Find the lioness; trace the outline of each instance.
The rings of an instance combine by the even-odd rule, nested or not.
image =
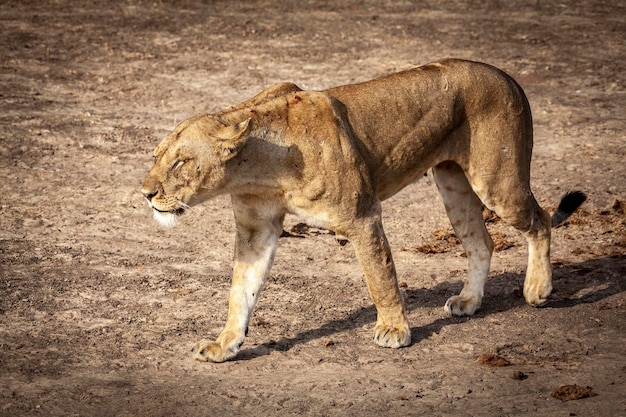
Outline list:
[[[332,230],[350,239],[364,273],[368,289],[378,312],[373,339],[380,346],[395,348],[410,345],[411,335],[391,253],[381,222],[381,202],[421,177],[431,167],[453,229],[463,245],[469,262],[468,275],[461,293],[448,299],[444,308],[451,315],[472,315],[480,305],[494,247],[481,216],[483,204],[526,236],[530,251],[524,286],[525,301],[534,306],[543,304],[551,291],[550,240],[551,216],[539,206],[531,191],[529,181],[532,141],[531,109],[521,88],[508,74],[486,64],[449,59],[359,84],[342,86],[319,92],[302,90],[292,83],[277,84],[243,103],[223,111],[185,120],[154,149],[155,162],[141,188],[157,220],[164,225],[174,225],[194,196],[195,204],[224,192],[231,195],[236,224],[236,239],[233,277],[226,325],[216,341],[202,340],[193,349],[195,359],[219,362],[235,357],[244,340],[250,316],[270,270],[286,213],[296,214],[308,224]],[[562,221],[584,201],[584,193],[567,194],[552,219]]]

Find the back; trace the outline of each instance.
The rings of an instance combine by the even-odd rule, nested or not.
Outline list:
[[[486,64],[456,60],[445,60],[362,83],[337,87],[324,92],[339,101],[357,139],[357,147],[367,161],[380,198],[385,199],[415,180],[432,166],[446,159],[454,159],[454,155],[468,155],[473,127],[487,119],[495,117],[509,118],[512,124],[522,123],[530,126],[530,113],[525,97],[515,82],[503,72]],[[396,178],[393,183],[385,178]],[[404,180],[398,183],[397,177]]]

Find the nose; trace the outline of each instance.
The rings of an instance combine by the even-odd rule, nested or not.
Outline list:
[[[158,192],[147,191],[143,191],[142,189],[142,193],[146,199],[150,202],[154,196],[156,196]]]

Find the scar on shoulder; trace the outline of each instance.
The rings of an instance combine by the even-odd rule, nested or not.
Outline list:
[[[289,101],[289,104],[292,105],[296,104],[302,100],[301,96],[297,94],[294,94]]]

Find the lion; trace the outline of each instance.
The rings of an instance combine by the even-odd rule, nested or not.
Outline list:
[[[304,91],[291,82],[274,85],[247,101],[218,113],[199,116],[183,121],[154,150],[154,164],[140,188],[158,222],[171,227],[189,207],[221,194],[231,194],[236,230],[233,272],[226,325],[216,340],[201,340],[191,349],[196,360],[220,362],[236,357],[247,333],[250,316],[271,269],[286,213],[296,215],[309,225],[328,229],[346,237],[352,244],[377,313],[373,341],[382,347],[397,348],[410,345],[411,332],[392,256],[381,219],[381,203],[431,170],[456,236],[461,240],[468,260],[468,274],[461,292],[447,300],[444,311],[453,316],[472,315],[480,307],[494,245],[481,215],[484,205],[524,235],[528,244],[528,262],[523,290],[526,302],[532,306],[544,305],[552,289],[550,254],[551,228],[564,221],[587,197],[581,192],[566,194],[553,217],[540,207],[530,188],[530,168],[533,137],[531,110],[524,92],[512,77],[492,66],[476,62],[448,59],[361,83],[336,87],[323,91]]]

